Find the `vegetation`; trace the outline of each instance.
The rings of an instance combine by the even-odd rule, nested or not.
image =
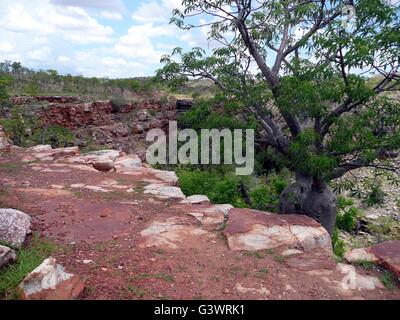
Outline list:
[[[350,199],[347,199],[343,197],[338,197],[338,205],[337,228],[338,228],[345,231],[350,232],[354,231],[356,227],[357,223],[357,217],[359,214],[359,210],[354,205],[354,201]]]
[[[9,118],[1,119],[0,122],[8,136],[12,139],[14,144],[18,146],[25,147],[41,144],[49,144],[55,148],[72,146],[75,138],[73,134],[69,129],[59,126],[42,127],[37,118],[31,115],[28,109],[30,108],[15,106],[11,111],[11,117]]]
[[[0,270],[0,299],[17,299],[19,298],[17,287],[27,274],[31,272],[42,263],[44,259],[48,258],[57,248],[55,244],[46,240],[42,239],[37,235],[35,235],[29,247],[18,249],[17,262],[6,267]]]
[[[185,53],[180,47],[162,58],[164,66],[156,75],[174,90],[194,79],[206,79],[214,84],[218,90],[216,95],[222,105],[230,105],[238,118],[257,121],[258,139],[262,146],[260,152],[265,152],[267,148],[296,175],[296,182],[282,193],[280,207],[285,211],[307,214],[321,222],[329,232],[333,235],[337,211],[335,196],[328,183],[358,168],[369,167],[377,171],[398,174],[398,164],[381,154],[397,150],[400,146],[400,113],[399,102],[382,93],[399,90],[399,73],[399,18],[394,7],[385,0],[359,0],[351,2],[357,13],[352,24],[343,24],[343,6],[341,1],[321,1],[305,2],[283,1],[229,1],[213,0],[207,1],[183,0],[183,10],[175,10],[171,22],[184,30],[194,29],[192,16],[196,16],[208,21],[210,41],[218,42],[219,46],[210,52],[197,47]],[[373,88],[364,75],[367,71],[382,75]],[[307,195],[295,203],[292,194],[304,190]],[[322,212],[318,212],[318,202],[332,204]],[[299,29],[304,31],[301,37],[295,33]]]
[[[61,75],[55,70],[42,70],[34,71],[23,66],[18,62],[5,61],[0,63],[0,105],[5,86],[8,86],[10,94],[35,96],[40,95],[67,95],[85,97],[89,99],[110,99],[115,96],[123,96],[127,93],[134,94],[149,94],[160,87],[150,78],[113,79],[87,78],[81,76]]]

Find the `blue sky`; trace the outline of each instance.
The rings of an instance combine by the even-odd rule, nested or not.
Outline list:
[[[191,32],[181,31],[168,23],[173,9],[180,6],[182,0],[35,0],[0,0],[0,60],[20,61],[24,66],[36,69],[55,69],[64,74],[68,73],[110,78],[152,75],[159,66],[159,58],[177,46],[185,48],[208,45],[206,34],[207,30],[198,30]]]

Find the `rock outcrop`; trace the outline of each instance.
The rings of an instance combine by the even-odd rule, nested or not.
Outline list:
[[[79,298],[84,289],[84,282],[76,275],[65,272],[63,267],[59,264],[57,264],[57,260],[53,258],[47,258],[42,264],[29,274],[26,277],[19,286],[23,300],[71,300]]]
[[[332,250],[330,237],[326,230],[319,224],[309,217],[298,215],[278,215],[270,213],[246,209],[232,209],[229,213],[227,227],[224,231],[230,250],[240,250],[253,251],[278,248],[290,249],[297,248],[307,252],[317,248]]]
[[[19,247],[23,244],[25,240],[27,235],[31,233],[30,229],[31,225],[31,217],[23,212],[18,210],[10,209],[0,209],[0,240],[9,244],[14,247]]]

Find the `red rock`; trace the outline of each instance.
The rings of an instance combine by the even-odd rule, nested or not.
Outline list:
[[[22,282],[19,287],[21,294],[23,300],[73,300],[78,298],[84,290],[84,282],[76,275],[66,273],[61,265],[57,264],[56,259],[50,258],[45,260],[42,264],[27,276]]]
[[[285,262],[289,267],[302,271],[328,270],[334,270],[336,267],[336,263],[331,259],[324,254],[312,253],[314,254],[305,254],[293,256],[288,258]]]
[[[307,216],[297,215],[279,215],[271,213],[245,209],[233,209],[229,211],[227,227],[224,232],[231,250],[247,250],[252,251],[269,249],[281,247],[285,249],[299,248],[307,252],[318,248],[322,248],[331,251],[331,240],[329,235],[325,229],[315,221]]]
[[[376,256],[379,260],[379,264],[391,270],[399,276],[400,276],[400,241],[390,241],[379,244],[370,248],[370,252]]]
[[[103,172],[108,172],[114,169],[114,162],[110,161],[104,161],[100,162],[95,162],[93,163],[93,167],[97,170]]]

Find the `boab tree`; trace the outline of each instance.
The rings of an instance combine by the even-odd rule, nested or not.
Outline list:
[[[162,58],[164,65],[158,72],[158,76],[171,85],[176,86],[195,79],[209,79],[214,83],[226,101],[234,101],[238,111],[257,118],[262,135],[270,148],[286,161],[288,167],[296,173],[296,182],[281,194],[281,213],[292,213],[305,214],[317,220],[332,234],[336,218],[336,196],[327,183],[361,167],[370,167],[394,171],[398,170],[392,161],[381,156],[387,152],[400,149],[400,109],[397,102],[384,92],[399,90],[399,50],[400,36],[398,11],[392,2],[376,0],[343,1],[293,0],[282,1],[268,0],[184,0],[182,4],[183,9],[174,11],[171,22],[184,30],[208,28],[209,40],[216,44],[213,50],[195,48],[185,53],[180,47]],[[368,83],[365,77],[367,73],[374,73],[378,76],[375,84]],[[346,20],[351,12],[349,5],[355,8],[356,16],[346,24]]]

